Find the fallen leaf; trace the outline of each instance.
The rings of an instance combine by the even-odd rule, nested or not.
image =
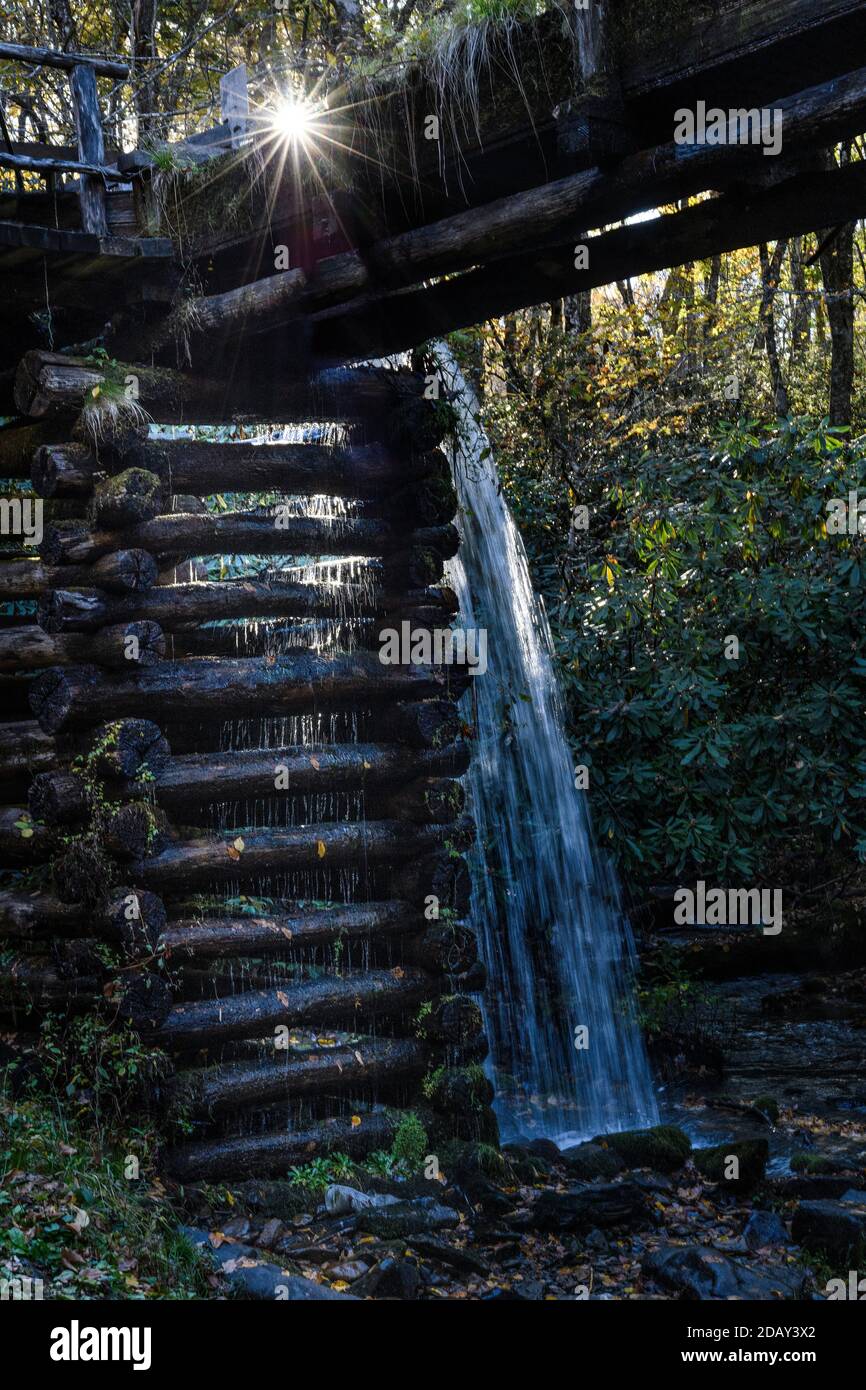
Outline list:
[[[320,859],[326,856],[326,846],[324,842],[318,839],[317,844],[317,854]]]
[[[357,1115],[353,1115],[351,1118],[351,1125],[353,1128],[360,1127],[362,1122],[361,1117]]]

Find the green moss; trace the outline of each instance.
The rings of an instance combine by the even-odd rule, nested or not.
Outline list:
[[[794,1172],[810,1175],[826,1175],[841,1171],[841,1166],[838,1161],[824,1154],[801,1150],[792,1154],[790,1161],[791,1167]]]
[[[690,1156],[692,1147],[687,1135],[677,1127],[669,1125],[659,1125],[645,1130],[625,1131],[598,1136],[591,1142],[605,1145],[619,1155],[629,1167],[648,1167],[660,1172],[673,1172],[681,1168]]]
[[[778,1103],[775,1098],[769,1095],[763,1095],[754,1099],[752,1103],[755,1108],[763,1113],[774,1125],[778,1123],[779,1115],[780,1111]]]
[[[418,1115],[411,1111],[403,1114],[397,1126],[392,1145],[391,1153],[395,1162],[406,1166],[413,1173],[422,1167],[429,1148],[428,1134]]]
[[[704,1177],[713,1182],[744,1188],[753,1186],[762,1179],[769,1156],[769,1147],[766,1138],[725,1143],[709,1148],[696,1151],[694,1155],[695,1166]],[[730,1158],[737,1159],[738,1176],[734,1178],[726,1176]]]

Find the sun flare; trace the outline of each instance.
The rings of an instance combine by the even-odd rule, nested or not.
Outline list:
[[[271,125],[274,132],[288,141],[297,143],[302,141],[311,132],[314,121],[314,113],[312,108],[305,100],[287,99],[279,105],[273,113]]]

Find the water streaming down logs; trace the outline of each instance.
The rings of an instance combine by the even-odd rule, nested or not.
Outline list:
[[[449,579],[458,594],[462,623],[487,629],[488,671],[474,680],[468,717],[476,726],[468,783],[479,835],[473,855],[473,923],[479,934],[488,976],[485,1006],[502,1136],[588,1137],[605,1131],[655,1123],[657,1112],[649,1068],[630,1000],[633,945],[613,874],[593,847],[584,793],[576,791],[546,614],[532,587],[525,550],[502,493],[489,445],[477,422],[477,406],[449,350],[442,343],[435,349],[439,371],[460,418],[453,462],[461,508],[459,557],[449,564]]]
[[[477,1066],[486,1051],[479,1011],[467,993],[480,969],[470,926],[465,851],[472,839],[459,780],[469,759],[455,703],[466,683],[460,670],[385,666],[378,659],[378,630],[400,619],[448,625],[457,603],[440,582],[456,500],[421,377],[384,368],[376,375],[379,415],[336,406],[337,421],[267,429],[152,425],[94,445],[41,443],[32,469],[36,486],[82,503],[81,518],[49,529],[31,575],[18,560],[8,585],[22,582],[37,612],[19,647],[7,641],[5,671],[43,665],[24,690],[38,722],[21,720],[21,747],[33,750],[36,774],[28,791],[20,760],[9,760],[8,786],[24,798],[4,811],[3,843],[9,864],[36,864],[41,888],[34,900],[20,876],[0,898],[0,936],[13,954],[0,994],[0,1012],[36,1022],[46,1006],[74,1013],[101,1007],[164,1050],[170,1072],[153,1098],[179,1127],[167,1167],[186,1178],[285,1172],[286,1165],[334,1148],[359,1154],[388,1145],[407,1110],[420,1115],[436,1147],[452,1136],[495,1139],[495,1119],[478,1089],[429,1082]],[[112,582],[122,548],[135,552],[135,582]],[[389,414],[389,401],[415,395],[420,410]],[[447,1097],[478,1092],[478,1103],[460,1112]],[[153,634],[146,661],[141,659],[141,634]],[[433,895],[442,906],[439,920],[426,909]],[[304,388],[293,387],[296,421]],[[116,942],[116,964],[101,948]]]

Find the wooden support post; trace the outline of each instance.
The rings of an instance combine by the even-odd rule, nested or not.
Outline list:
[[[79,64],[72,68],[71,85],[77,132],[79,155],[82,162],[98,166],[105,165],[105,155],[95,71],[92,66]],[[80,202],[82,230],[99,236],[108,236],[108,226],[104,184],[101,177],[82,173],[80,177]]]

